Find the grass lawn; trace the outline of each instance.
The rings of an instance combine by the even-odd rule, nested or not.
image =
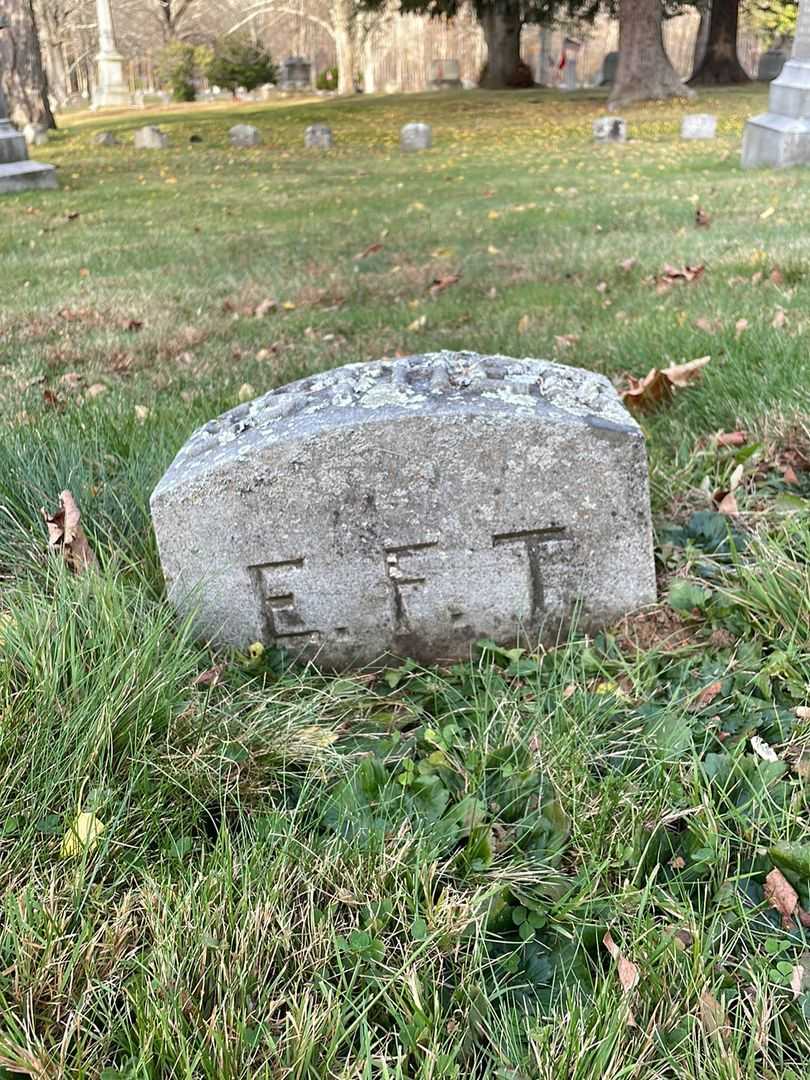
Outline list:
[[[691,108],[719,114],[719,138],[706,144],[678,140],[682,104],[629,109],[630,144],[595,148],[589,126],[605,105],[598,92],[440,95],[187,109],[72,118],[36,156],[59,165],[61,190],[0,199],[0,784],[0,1075],[45,1078],[553,1078],[794,1078],[809,1077],[810,853],[807,840],[810,712],[809,240],[810,172],[742,173],[738,155],[743,119],[766,106],[764,88],[706,94]],[[191,429],[244,398],[336,364],[440,348],[544,357],[600,370],[617,379],[711,354],[701,379],[646,418],[662,592],[660,606],[614,631],[538,654],[482,648],[453,668],[328,677],[287,666],[276,652],[215,657],[175,623],[165,599],[147,507],[150,492]],[[67,487],[77,496],[101,570],[76,577],[48,553],[41,513]],[[403,157],[396,147],[400,124],[420,118],[434,124],[434,150]],[[327,155],[303,151],[304,126],[322,118],[332,125],[338,147]],[[158,122],[173,140],[167,152],[133,151],[132,129]],[[265,133],[260,149],[230,150],[227,128],[253,122]],[[662,282],[665,265],[706,267],[690,285]],[[90,135],[108,128],[123,141],[118,149],[92,146]],[[741,512],[731,519],[715,511],[727,490]],[[460,273],[460,281],[432,296],[432,281]],[[196,677],[223,662],[220,681]]]

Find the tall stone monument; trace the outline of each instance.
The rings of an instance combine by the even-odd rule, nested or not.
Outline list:
[[[810,163],[810,0],[800,0],[798,12],[796,32],[791,57],[785,64],[779,76],[770,84],[768,111],[749,120],[745,126],[742,149],[742,167],[747,168],[761,166],[781,167]]]
[[[151,508],[169,596],[206,640],[244,647],[257,640],[333,668],[372,664],[387,656],[410,656],[424,662],[467,656],[476,640],[489,637],[502,644],[552,642],[571,625],[592,631],[656,599],[645,439],[605,376],[540,360],[444,352],[347,365],[276,389],[211,421],[191,436],[151,496]]]
[[[52,189],[57,187],[56,172],[54,166],[29,160],[26,139],[11,123],[8,117],[6,102],[0,87],[0,193],[13,193],[31,189]],[[0,15],[0,32],[8,25]]]
[[[99,52],[96,58],[98,69],[98,84],[93,94],[92,104],[94,108],[117,107],[125,107],[131,105],[131,95],[123,75],[123,57],[116,46],[112,13],[110,0],[96,0],[99,43]]]

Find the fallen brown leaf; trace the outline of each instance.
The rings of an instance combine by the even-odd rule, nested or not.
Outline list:
[[[663,272],[655,279],[656,290],[659,294],[667,291],[675,285],[697,282],[704,275],[705,265],[685,265],[679,268],[666,263]]]
[[[623,955],[613,940],[609,931],[603,936],[603,942],[611,956],[617,962],[618,975],[620,983],[624,992],[629,993],[637,984],[639,980],[639,970],[637,966]]]
[[[192,685],[212,688],[218,685],[224,672],[228,665],[223,662],[212,667],[201,673],[193,680]]]
[[[272,311],[276,310],[278,306],[278,302],[272,298],[268,298],[259,303],[255,309],[254,314],[255,318],[262,318],[269,314]]]
[[[720,432],[715,437],[715,442],[717,446],[732,447],[738,447],[744,445],[747,441],[748,435],[746,431],[742,430],[731,432]]]
[[[699,207],[695,211],[695,223],[696,227],[709,227],[711,223],[711,218],[708,212]]]
[[[44,507],[41,511],[47,526],[49,546],[60,552],[68,565],[74,572],[81,573],[97,565],[97,561],[80,523],[81,513],[73,495],[68,489],[59,495],[60,509],[54,514],[50,516]]]
[[[430,294],[435,297],[446,289],[458,283],[461,279],[461,274],[451,274],[442,277],[434,278],[429,287]]]
[[[690,703],[688,707],[689,711],[698,711],[703,709],[713,702],[722,689],[722,681],[717,680],[703,688]]]
[[[573,346],[577,344],[579,340],[579,336],[575,334],[568,334],[564,335],[555,335],[554,341],[558,348],[565,349]]]
[[[782,917],[782,925],[787,930],[794,926],[794,919],[797,913],[799,900],[797,892],[779,869],[773,868],[766,877],[763,889],[764,896]]]
[[[769,276],[770,282],[778,286],[782,285],[784,280],[783,275],[781,271],[778,267],[774,267],[771,271]]]
[[[726,1011],[724,1007],[710,991],[704,991],[701,995],[699,1004],[700,1020],[706,1035],[710,1037],[719,1036],[722,1040],[729,1034],[729,1026]]]
[[[735,337],[738,338],[746,331],[749,325],[748,320],[744,318],[739,318],[735,324]]]
[[[717,512],[730,516],[734,516],[738,514],[739,510],[735,495],[733,491],[717,490],[713,496],[713,501]]]
[[[622,270],[628,272],[634,268],[638,263],[637,259],[632,257],[622,261],[619,265]]]
[[[132,332],[140,331],[143,327],[143,321],[137,319],[131,318],[124,321],[122,327],[125,331]]]
[[[629,385],[621,394],[623,400],[631,410],[641,412],[653,409],[671,397],[674,389],[684,388],[699,377],[700,372],[710,361],[710,356],[705,356],[683,364],[671,366],[662,370],[654,368],[640,381],[629,375],[628,380]]]
[[[672,365],[664,370],[664,373],[672,385],[679,388],[683,388],[698,378],[701,370],[710,362],[711,357],[707,355],[679,365]]]
[[[373,254],[375,254],[383,250],[383,244],[379,242],[376,242],[371,244],[358,254],[354,256],[354,261],[359,261]]]
[[[781,329],[785,325],[787,318],[785,311],[782,307],[777,307],[776,311],[771,322],[772,328]]]

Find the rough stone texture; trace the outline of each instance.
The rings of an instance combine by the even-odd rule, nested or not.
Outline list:
[[[229,130],[229,138],[232,146],[240,148],[252,148],[260,145],[262,141],[261,134],[255,126],[246,124],[240,124],[233,127]]]
[[[627,139],[627,123],[622,117],[604,116],[593,121],[592,127],[594,140],[601,143],[611,142],[616,143],[624,143]]]
[[[791,59],[785,63],[780,75],[770,84],[768,111],[749,120],[744,128],[741,161],[743,168],[762,166],[783,167],[799,164],[810,164],[810,0],[800,0]]]
[[[331,149],[334,144],[333,136],[331,128],[327,125],[322,123],[317,123],[306,128],[305,135],[305,147],[316,149]]]
[[[92,142],[96,145],[106,147],[114,147],[120,145],[119,141],[112,132],[105,131],[95,133],[92,137]]]
[[[717,117],[711,114],[687,114],[682,118],[681,131],[681,138],[687,140],[695,140],[714,139],[716,135]]]
[[[57,187],[57,178],[54,166],[29,160],[25,137],[6,118],[0,116],[0,194],[10,194],[32,189],[53,189]],[[4,103],[0,94],[0,115],[3,111]]]
[[[200,637],[243,647],[258,639],[331,667],[366,665],[388,654],[413,656],[424,661],[468,655],[471,644],[484,636],[503,643],[554,641],[578,613],[578,627],[591,630],[656,599],[644,437],[604,376],[539,360],[447,352],[345,366],[277,389],[210,422],[191,436],[153,493],[151,507],[169,594],[182,613],[194,611]]]
[[[47,144],[49,135],[47,129],[44,125],[37,123],[30,123],[25,125],[22,132],[28,146],[39,146]]]
[[[155,126],[144,126],[136,131],[134,137],[134,147],[140,149],[164,149],[168,147],[169,143],[168,136]]]
[[[410,123],[403,126],[400,133],[400,146],[403,151],[411,152],[429,149],[432,145],[432,129],[430,125],[423,123]]]

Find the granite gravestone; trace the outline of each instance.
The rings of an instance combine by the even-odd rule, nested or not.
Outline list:
[[[229,129],[229,138],[231,146],[238,148],[253,148],[259,146],[262,141],[261,135],[259,131],[255,126],[247,124],[238,124]]]
[[[333,668],[370,664],[386,655],[411,656],[421,661],[466,656],[475,640],[489,637],[501,643],[552,641],[575,619],[581,629],[594,629],[656,599],[644,437],[604,376],[539,360],[445,352],[349,365],[276,389],[213,420],[191,436],[151,496],[152,513],[169,596],[183,614],[194,613],[196,631],[208,640],[244,647],[257,639]]]
[[[761,166],[781,167],[810,163],[810,0],[800,0],[794,41],[791,56],[776,79],[770,83],[768,111],[749,119],[744,128],[741,160],[742,168]]]
[[[305,131],[305,147],[309,149],[331,149],[334,144],[333,136],[331,128],[327,125],[323,123],[317,123],[307,127]]]
[[[412,152],[428,149],[432,146],[432,130],[431,125],[423,123],[410,123],[403,126],[400,133],[400,146],[403,151]]]
[[[594,140],[601,143],[624,143],[627,139],[627,125],[625,120],[619,117],[605,116],[593,121],[592,128]]]
[[[447,89],[462,88],[460,69],[460,62],[456,59],[435,59],[431,61],[430,74],[428,85],[430,89]]]
[[[13,126],[8,118],[5,99],[0,86],[0,194],[21,192],[30,189],[52,189],[57,187],[55,167],[51,165],[29,160],[26,138]],[[7,29],[7,20],[0,14],[0,31]]]
[[[606,54],[603,60],[599,83],[600,86],[611,86],[614,84],[619,61],[619,51],[611,51]]]
[[[711,114],[687,114],[682,118],[681,133],[681,138],[687,140],[695,140],[714,139],[716,134],[717,118]]]
[[[164,149],[168,147],[169,143],[168,136],[155,126],[147,125],[137,130],[134,135],[134,146],[138,149]]]
[[[759,60],[757,71],[757,81],[771,82],[780,75],[785,64],[789,58],[789,54],[782,48],[772,48],[763,53]]]
[[[312,68],[310,62],[301,56],[294,56],[286,59],[282,66],[282,77],[280,83],[280,88],[285,91],[296,90],[306,90],[311,88],[312,80]]]

